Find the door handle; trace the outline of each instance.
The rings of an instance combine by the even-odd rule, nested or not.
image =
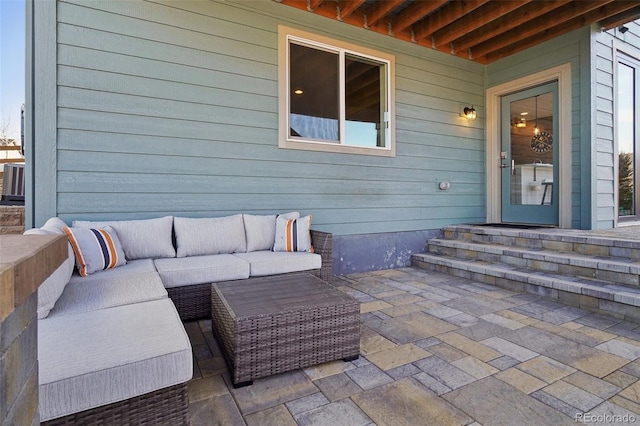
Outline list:
[[[507,164],[500,164],[500,168],[507,168],[510,166]]]

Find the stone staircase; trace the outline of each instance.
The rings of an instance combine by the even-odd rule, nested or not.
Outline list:
[[[442,272],[515,291],[526,292],[555,299],[562,303],[608,314],[629,320],[640,321],[640,241],[597,236],[586,231],[545,228],[521,229],[485,226],[457,225],[444,228],[442,238],[428,240],[428,253],[412,255],[412,265],[424,269]]]

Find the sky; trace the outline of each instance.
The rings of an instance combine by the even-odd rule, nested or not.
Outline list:
[[[20,140],[21,107],[25,100],[25,0],[0,0],[0,130],[8,124],[7,134],[9,138]]]

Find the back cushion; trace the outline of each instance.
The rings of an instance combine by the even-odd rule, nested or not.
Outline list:
[[[38,289],[38,300],[37,315],[38,319],[46,318],[64,290],[72,275],[74,269],[75,257],[71,244],[68,244],[68,252],[67,259],[42,283]],[[29,229],[23,235],[63,235],[63,229],[68,225],[59,218],[51,218],[40,228]]]
[[[271,250],[274,246],[276,230],[276,215],[255,215],[245,214],[243,215],[247,244],[247,252],[267,250]],[[300,217],[299,212],[292,212],[284,214],[278,216],[289,219],[295,219]]]
[[[73,221],[72,227],[93,228],[102,228],[109,226],[114,228],[120,241],[127,260],[150,258],[157,258],[176,257],[176,252],[172,242],[173,216],[167,216],[161,218],[140,220],[118,221]]]
[[[188,218],[176,217],[174,221],[177,247],[177,257],[181,257],[201,255],[226,254],[240,252],[246,252],[246,239],[243,219],[241,214],[217,218]]]
[[[243,217],[245,226],[247,245],[247,252],[266,250],[270,250],[273,246],[275,235],[275,231],[276,215],[271,215],[265,216],[244,214]]]

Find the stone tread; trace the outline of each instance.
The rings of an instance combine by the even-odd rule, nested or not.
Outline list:
[[[572,243],[600,245],[612,247],[631,248],[640,249],[640,240],[631,238],[627,239],[616,237],[599,236],[587,231],[569,229],[545,228],[526,229],[496,228],[485,226],[463,225],[451,225],[444,228],[444,232],[465,233],[472,233],[476,235],[496,236],[520,238],[526,238],[534,240],[543,240]]]
[[[533,271],[525,268],[518,268],[507,264],[454,258],[444,255],[429,253],[413,255],[414,265],[419,266],[420,262],[465,271],[472,273],[507,279],[518,282],[594,297],[600,299],[609,300],[629,305],[640,307],[640,288],[634,288],[610,283],[606,281],[577,277],[570,277],[553,273]]]
[[[479,243],[466,241],[442,239],[431,239],[429,242],[429,248],[432,253],[432,245],[437,253],[437,248],[441,247],[464,250],[473,252],[486,253],[498,256],[505,256],[519,258],[526,260],[541,261],[586,268],[596,269],[620,273],[640,275],[640,262],[633,259],[617,257],[599,257],[570,253],[564,253],[551,250],[537,249],[529,249],[521,247],[506,246],[493,243]]]

